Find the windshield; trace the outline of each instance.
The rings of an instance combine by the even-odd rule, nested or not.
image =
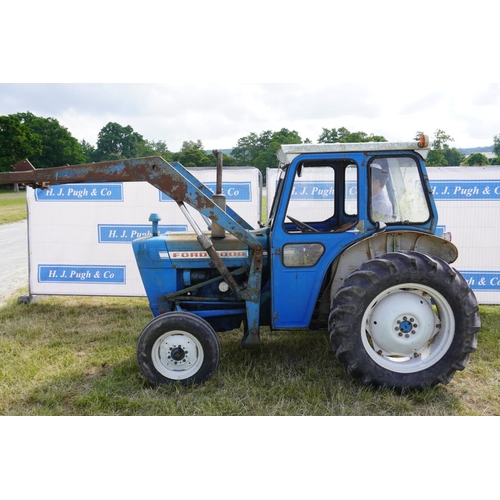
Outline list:
[[[418,166],[415,160],[410,157],[380,157],[372,160],[370,164],[370,188],[371,197],[369,214],[372,221],[397,224],[422,223],[428,221],[430,214],[429,208]]]

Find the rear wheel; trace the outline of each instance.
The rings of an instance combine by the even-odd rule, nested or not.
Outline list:
[[[470,353],[475,351],[480,324],[476,298],[462,276],[442,260],[415,252],[401,253],[391,253],[363,264],[360,269],[349,276],[334,298],[329,320],[330,337],[333,350],[348,373],[365,383],[399,389],[408,388],[420,389],[451,381],[456,371],[466,368]]]
[[[190,313],[176,311],[163,314],[153,319],[144,329],[139,338],[137,345],[137,358],[140,369],[145,378],[155,384],[166,384],[178,382],[184,385],[203,383],[211,377],[217,369],[220,358],[220,345],[217,335],[211,326],[203,319]]]

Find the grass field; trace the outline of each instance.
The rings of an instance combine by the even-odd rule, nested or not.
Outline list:
[[[447,415],[500,415],[500,307],[481,307],[482,329],[477,353],[472,356],[467,370],[458,373],[449,385],[418,393],[397,394],[391,391],[369,389],[352,380],[340,366],[330,350],[327,331],[262,332],[263,346],[257,353],[240,349],[241,331],[220,334],[222,358],[218,372],[206,385],[195,388],[183,388],[177,385],[154,388],[141,377],[135,358],[135,343],[142,329],[152,318],[146,299],[63,297],[50,297],[28,305],[18,304],[14,298],[0,309],[0,347],[2,354],[0,369],[0,415],[346,415],[412,415],[440,416]],[[0,223],[14,222],[26,218],[25,193],[0,192]]]
[[[500,322],[500,307],[481,307],[483,325],[478,350],[472,357],[467,370],[458,373],[448,386],[439,386],[431,390],[403,394],[363,387],[344,372],[331,352],[326,331],[262,332],[263,346],[257,353],[240,349],[241,331],[220,334],[223,358],[215,376],[203,386],[186,388],[177,385],[155,388],[141,377],[135,358],[135,343],[142,329],[152,318],[145,298],[50,297],[28,305],[19,304],[14,299],[0,309],[0,349],[2,353],[0,393],[0,415],[193,415],[204,416],[273,415],[413,416],[500,415],[500,339],[497,326]]]
[[[11,223],[26,219],[27,215],[26,200],[26,195],[24,191],[17,193],[13,193],[12,191],[0,190],[0,224]]]

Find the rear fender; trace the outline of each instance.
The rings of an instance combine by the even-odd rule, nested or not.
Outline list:
[[[330,303],[338,290],[350,274],[358,269],[365,262],[390,252],[407,251],[414,251],[440,258],[450,264],[456,261],[458,257],[458,250],[454,244],[440,237],[411,231],[378,233],[356,243],[343,252],[332,264],[332,277],[330,293]]]

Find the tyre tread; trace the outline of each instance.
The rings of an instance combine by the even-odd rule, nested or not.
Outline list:
[[[361,380],[364,384],[388,387],[399,389],[421,389],[434,386],[439,383],[448,384],[453,378],[456,372],[466,369],[470,354],[476,350],[478,335],[481,325],[476,297],[461,274],[439,258],[416,252],[392,252],[364,263],[345,280],[344,284],[334,297],[328,323],[329,327],[331,347],[340,363],[351,376]],[[388,281],[391,286],[409,282],[422,284],[433,283],[435,288],[439,288],[453,306],[457,327],[452,345],[443,358],[434,365],[423,371],[409,374],[395,373],[376,365],[361,347],[361,319],[367,306],[374,296],[373,288],[380,290]]]

